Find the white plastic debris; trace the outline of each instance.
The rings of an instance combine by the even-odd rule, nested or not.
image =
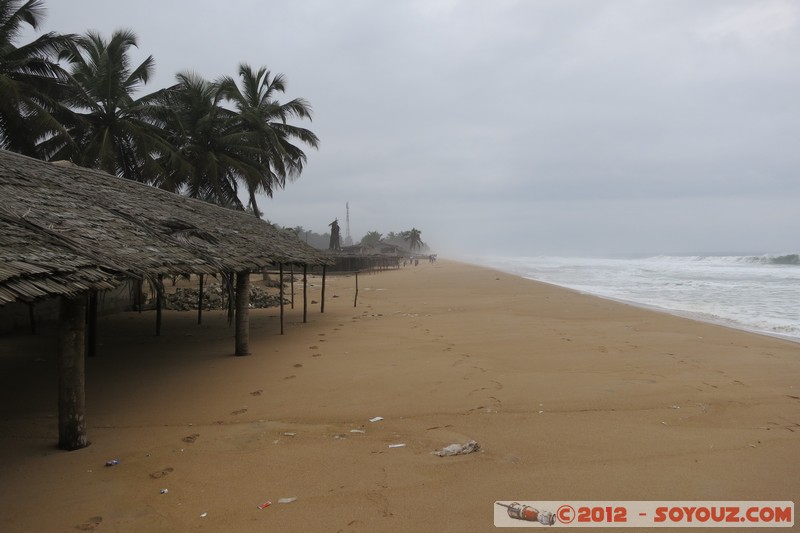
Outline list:
[[[203,518],[207,517],[207,514],[209,513],[205,512],[201,514],[200,517]]]
[[[399,448],[404,447],[407,445],[404,443],[399,443],[395,444],[389,444],[388,447],[391,448]]]
[[[464,444],[455,443],[431,453],[441,457],[457,455],[467,454],[479,451],[481,449],[479,444],[476,441],[472,440]]]
[[[365,432],[365,430],[361,429],[352,429],[351,428],[350,433],[355,433],[364,434]]]
[[[385,419],[381,416],[377,416],[370,419],[368,420],[371,422],[375,422],[380,421]]]
[[[286,498],[281,498],[277,500],[277,503],[282,504],[286,504],[291,503],[297,500],[297,497],[288,497]]]

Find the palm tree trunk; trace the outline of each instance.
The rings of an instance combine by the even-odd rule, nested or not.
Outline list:
[[[249,271],[243,271],[236,274],[236,296],[235,319],[235,355],[240,356],[249,355],[249,309],[250,275]]]
[[[59,438],[58,447],[65,450],[74,450],[88,446],[85,417],[85,358],[86,296],[82,295],[76,298],[61,297],[58,333],[58,404]]]

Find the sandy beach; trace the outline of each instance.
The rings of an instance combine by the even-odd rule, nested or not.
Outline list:
[[[43,327],[35,337],[23,332],[0,337],[0,531],[146,531],[491,531],[496,500],[541,501],[566,500],[800,500],[800,344],[663,314],[452,261],[441,261],[359,276],[358,307],[354,307],[354,276],[330,276],[324,315],[312,305],[308,323],[302,324],[301,296],[287,313],[285,335],[279,335],[278,309],[251,310],[251,356],[233,357],[233,336],[223,312],[205,312],[203,326],[197,326],[195,312],[165,312],[161,338],[154,337],[154,312],[128,313],[100,318],[98,356],[87,361],[87,407],[90,447],[70,453],[57,450],[56,340],[53,327]],[[430,452],[472,439],[481,445],[480,453],[440,458]],[[308,300],[319,300],[319,279],[314,279]]]

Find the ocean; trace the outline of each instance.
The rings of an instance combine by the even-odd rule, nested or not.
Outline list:
[[[484,257],[477,260],[481,264],[506,272],[592,294],[691,318],[717,323],[736,328],[800,341],[800,257],[796,254],[765,254],[761,255],[657,256],[630,258],[522,257]]]

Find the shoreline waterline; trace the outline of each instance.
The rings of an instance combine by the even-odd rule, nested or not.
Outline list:
[[[800,313],[794,303],[800,298],[800,266],[758,260],[763,258],[749,256],[737,257],[707,258],[658,256],[649,258],[617,259],[543,257],[484,257],[474,260],[475,264],[490,267],[506,273],[626,304],[703,322],[799,343],[800,339]]]

